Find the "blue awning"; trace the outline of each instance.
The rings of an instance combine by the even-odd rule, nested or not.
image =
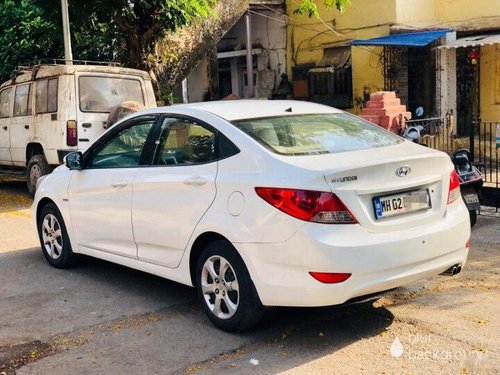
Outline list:
[[[412,33],[396,34],[364,40],[353,40],[351,45],[366,46],[381,46],[404,47],[424,47],[445,35],[445,34],[451,30],[436,30],[432,31],[416,32]]]

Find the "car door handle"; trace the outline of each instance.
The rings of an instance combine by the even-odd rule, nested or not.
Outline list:
[[[120,189],[123,188],[129,184],[124,182],[119,182],[117,183],[116,183],[110,185],[114,188]]]
[[[207,180],[204,178],[200,176],[195,176],[197,177],[192,177],[185,180],[184,182],[186,185],[197,186],[201,186],[207,183]]]

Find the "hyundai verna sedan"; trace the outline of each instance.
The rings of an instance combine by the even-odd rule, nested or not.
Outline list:
[[[243,331],[258,322],[266,306],[320,306],[340,304],[352,298],[383,291],[440,273],[456,273],[465,264],[468,253],[470,231],[468,213],[460,195],[458,179],[449,157],[444,153],[414,144],[359,118],[330,107],[305,102],[248,100],[198,103],[145,110],[122,120],[112,127],[85,152],[67,155],[65,163],[41,181],[32,207],[44,255],[52,266],[62,268],[71,266],[79,253],[92,256],[167,278],[196,288],[201,305],[214,325],[226,331]]]

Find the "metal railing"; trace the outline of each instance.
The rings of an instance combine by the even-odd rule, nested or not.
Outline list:
[[[420,132],[421,136],[420,142],[432,148],[440,150],[451,154],[454,150],[453,133],[453,129],[450,118],[448,117],[435,117],[405,121],[406,127],[422,127]]]

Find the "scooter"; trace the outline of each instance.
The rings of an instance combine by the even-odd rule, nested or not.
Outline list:
[[[470,152],[466,149],[461,149],[452,154],[451,158],[460,180],[460,188],[461,194],[469,212],[470,222],[472,228],[475,225],[477,220],[477,212],[480,208],[479,196],[478,193],[483,184],[482,176],[480,172],[470,161]],[[424,126],[417,125],[419,126],[408,127],[403,134],[402,137],[412,142],[420,144],[421,133],[424,129]]]
[[[479,196],[478,193],[483,184],[482,176],[480,172],[470,161],[470,152],[466,149],[461,149],[452,154],[451,158],[460,179],[460,188],[462,196],[469,212],[471,227],[473,227],[477,220],[477,212],[480,208]]]

